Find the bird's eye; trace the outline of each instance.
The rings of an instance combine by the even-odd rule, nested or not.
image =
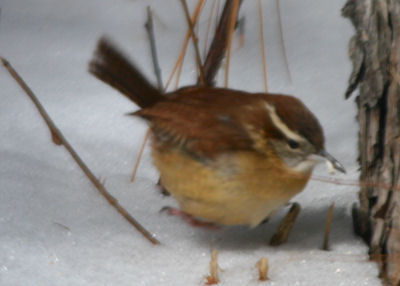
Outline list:
[[[299,147],[299,143],[297,141],[290,139],[288,139],[288,144],[291,149],[297,149]]]

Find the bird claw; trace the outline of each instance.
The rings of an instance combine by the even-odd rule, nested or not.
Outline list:
[[[203,228],[216,230],[221,228],[221,227],[215,224],[209,222],[205,222],[197,219],[190,215],[178,209],[171,207],[165,206],[159,211],[162,212],[167,212],[167,214],[179,217],[192,226],[197,227],[201,227]]]

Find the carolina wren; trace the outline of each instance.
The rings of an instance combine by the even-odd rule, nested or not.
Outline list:
[[[141,108],[132,114],[147,120],[152,132],[152,153],[153,161],[160,174],[163,185],[178,202],[181,210],[187,214],[205,221],[223,225],[243,225],[256,226],[303,189],[308,181],[314,166],[323,158],[327,160],[339,171],[346,172],[341,164],[324,150],[324,138],[323,131],[317,119],[300,100],[292,96],[277,94],[253,93],[224,88],[193,86],[182,88],[170,93],[162,93],[149,83],[136,67],[125,58],[110,42],[103,38],[99,41],[95,55],[89,66],[90,72],[98,78],[116,88]]]

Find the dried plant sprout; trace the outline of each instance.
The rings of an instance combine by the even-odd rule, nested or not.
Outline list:
[[[214,285],[219,283],[219,275],[218,256],[218,252],[216,249],[212,251],[211,255],[211,259],[209,265],[209,270],[210,274],[206,277],[206,285]]]
[[[269,279],[268,276],[269,265],[268,260],[266,257],[262,257],[256,264],[256,265],[258,272],[258,280],[261,281],[266,281]]]

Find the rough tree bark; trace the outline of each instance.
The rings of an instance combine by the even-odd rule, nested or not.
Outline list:
[[[358,94],[356,101],[358,106],[359,138],[360,190],[359,194],[360,206],[353,209],[354,223],[356,232],[366,240],[370,247],[370,257],[379,263],[382,278],[386,284],[395,285],[400,285],[400,0],[348,0],[343,10],[343,16],[350,18],[357,32],[350,42],[350,56],[353,63],[353,71],[350,77],[346,98],[358,87]]]

